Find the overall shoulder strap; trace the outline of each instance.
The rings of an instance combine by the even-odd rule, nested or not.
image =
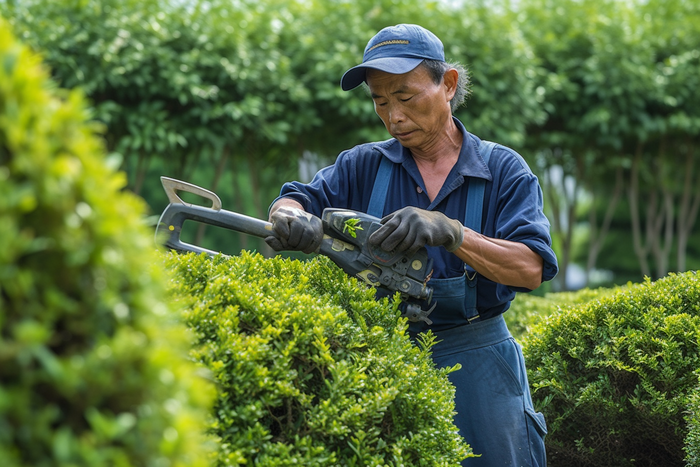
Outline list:
[[[481,225],[483,206],[484,190],[486,179],[474,178],[469,181],[467,197],[467,201],[464,220],[465,226],[477,232],[481,233]],[[488,165],[492,151],[496,143],[486,141],[482,141],[479,147],[479,151],[485,163]]]
[[[382,219],[384,210],[393,164],[386,156],[381,156],[381,160],[373,188],[367,211],[368,214]]]
[[[474,231],[481,233],[481,226],[483,207],[484,192],[486,180],[479,178],[471,178],[469,183],[465,213],[465,220],[464,225]],[[478,318],[477,301],[477,275],[475,271],[471,276],[467,273],[465,303],[469,321]],[[495,143],[482,140],[479,147],[479,152],[487,166]]]

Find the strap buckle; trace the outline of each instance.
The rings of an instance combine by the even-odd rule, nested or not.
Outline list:
[[[467,322],[470,324],[477,322],[481,320],[480,314],[478,314],[472,317],[468,318],[467,317]]]

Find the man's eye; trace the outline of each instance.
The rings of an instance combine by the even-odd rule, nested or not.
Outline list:
[[[403,102],[406,102],[412,99],[413,96],[403,99],[399,99]]]

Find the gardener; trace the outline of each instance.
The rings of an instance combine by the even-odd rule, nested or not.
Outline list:
[[[518,291],[531,291],[557,274],[557,260],[551,248],[548,222],[542,211],[542,196],[538,181],[519,154],[508,148],[483,142],[452,115],[468,94],[468,74],[462,65],[445,62],[442,41],[420,26],[403,24],[381,30],[366,46],[362,63],[348,70],[341,79],[341,88],[348,91],[366,82],[377,114],[393,139],[357,146],[340,154],[334,165],[321,170],[310,183],[286,183],[270,209],[270,218],[277,236],[266,239],[275,250],[315,251],[323,237],[320,215],[326,207],[346,208],[382,217],[383,226],[369,240],[387,250],[412,251],[426,245],[435,265],[430,283],[437,306],[430,316],[433,323],[411,322],[408,331],[413,335],[431,329],[440,343],[433,348],[433,358],[438,366],[461,364],[462,368],[449,375],[456,388],[456,424],[464,438],[481,457],[464,460],[464,466],[545,466],[544,436],[546,432],[544,417],[533,409],[522,353],[509,333],[502,315]]]

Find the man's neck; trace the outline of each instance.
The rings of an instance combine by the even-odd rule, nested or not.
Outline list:
[[[428,151],[423,152],[419,151],[411,151],[424,183],[427,194],[431,202],[435,199],[453,167],[459,158],[463,139],[461,131],[452,123],[453,128]]]
[[[428,146],[420,148],[411,148],[411,153],[417,164],[426,166],[446,163],[451,161],[453,165],[457,160],[459,156],[463,142],[463,135],[452,119],[440,138],[435,140]]]

